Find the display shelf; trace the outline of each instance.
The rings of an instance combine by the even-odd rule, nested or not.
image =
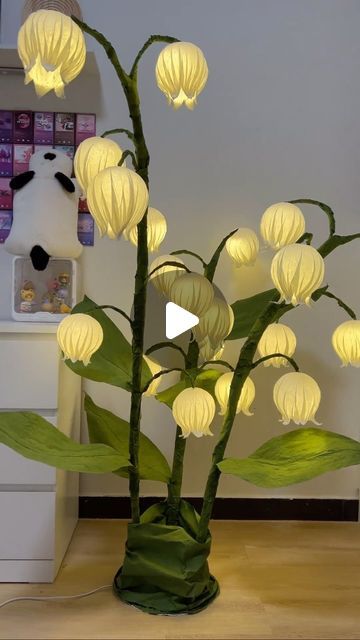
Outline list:
[[[0,320],[0,333],[36,333],[51,334],[56,333],[58,324],[54,323],[28,322],[17,321],[9,319],[10,320]]]

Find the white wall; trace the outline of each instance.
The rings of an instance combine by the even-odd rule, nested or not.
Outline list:
[[[134,0],[130,2],[87,0],[82,5],[85,19],[112,40],[119,52],[124,65],[128,67],[139,47],[151,33],[169,34],[197,43],[205,52],[210,68],[209,82],[194,112],[170,110],[154,82],[154,66],[160,46],[154,45],[141,64],[139,76],[145,130],[151,154],[151,203],[166,214],[170,228],[162,252],[188,247],[207,257],[222,237],[236,226],[257,226],[263,210],[272,202],[306,196],[326,201],[336,210],[339,233],[359,231],[360,183],[359,179],[360,151],[359,111],[360,6],[357,0],[271,0],[181,0]],[[302,369],[317,378],[324,395],[318,417],[325,427],[359,438],[359,371],[340,368],[330,345],[331,331],[347,316],[326,298],[311,310],[301,308],[286,316],[286,322],[296,331],[299,345],[297,359]],[[96,239],[96,246],[85,250],[82,260],[85,291],[99,303],[111,303],[130,309],[136,253],[128,243]],[[270,398],[278,371],[258,370],[253,375],[257,391],[254,417],[238,417],[227,453],[244,457],[267,439],[284,432]],[[353,468],[326,475],[310,482],[277,491],[265,491],[228,476],[221,479],[220,496],[302,496],[355,497],[359,483],[359,469]],[[326,279],[332,290],[360,312],[359,288],[356,281],[360,263],[359,244],[338,249],[327,261]],[[263,252],[256,268],[234,272],[224,255],[216,281],[231,302],[269,286],[269,253]],[[130,125],[116,77],[103,52],[94,44],[101,73],[102,104],[98,105],[98,130]],[[184,494],[201,495],[215,438],[188,439]],[[174,436],[174,425],[169,410],[145,398],[143,413],[143,430],[152,437],[169,457]],[[126,417],[129,406],[129,395],[104,385],[86,384],[95,401]],[[82,494],[126,494],[126,481],[111,476],[82,478]],[[304,207],[308,230],[314,231],[317,244],[327,235],[326,217],[314,208]],[[8,259],[0,248],[1,290],[1,316],[8,315],[6,292],[9,286]],[[94,87],[93,91],[76,96],[90,112],[100,87]],[[156,483],[143,483],[143,494],[160,493],[164,488]],[[224,357],[234,362],[239,345],[229,343]],[[12,107],[14,94],[5,99],[1,80],[1,105]],[[29,105],[33,103],[33,89],[28,87]]]

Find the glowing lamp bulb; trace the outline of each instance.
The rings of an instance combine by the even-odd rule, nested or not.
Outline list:
[[[255,232],[249,228],[239,228],[237,232],[230,237],[226,242],[226,248],[227,252],[237,267],[238,266],[251,266],[255,263],[259,250],[259,241]]]
[[[128,226],[138,225],[145,213],[148,205],[148,191],[144,180],[135,172],[125,167],[107,167],[98,173],[88,186],[87,199],[89,209],[97,224],[101,237],[106,233],[112,240],[123,233],[124,229]]]
[[[264,332],[258,344],[258,350],[260,357],[268,356],[274,353],[282,353],[290,357],[294,354],[296,347],[296,337],[293,331],[286,325],[279,323],[275,323],[269,325]],[[264,366],[267,367],[272,366],[278,368],[282,366],[288,366],[289,364],[286,358],[278,357],[274,357],[264,361]]]
[[[305,220],[300,208],[291,203],[285,202],[281,202],[272,205],[266,209],[261,219],[260,230],[264,242],[272,248],[277,250],[285,246],[296,242],[305,231]]]
[[[339,325],[335,330],[332,336],[332,344],[335,351],[341,361],[343,366],[351,365],[355,367],[360,367],[360,320],[349,320]]]
[[[176,423],[182,430],[182,435],[185,439],[191,434],[200,437],[204,435],[213,435],[209,427],[215,415],[216,408],[214,399],[209,392],[200,388],[187,388],[178,394],[173,403],[172,410],[173,416]]]
[[[105,168],[110,167],[117,166],[121,158],[123,152],[116,142],[108,138],[104,138],[97,136],[93,136],[81,142],[76,151],[74,158],[74,171],[78,182],[85,196],[91,181]]]
[[[310,376],[304,373],[298,372],[292,372],[284,375],[276,382],[273,392],[273,396],[275,404],[281,415],[280,421],[286,426],[292,421],[298,425],[304,425],[310,421],[317,425],[315,415],[320,403],[321,397],[321,391],[316,381]]]
[[[167,229],[167,225],[165,217],[161,212],[149,206],[147,218],[147,240],[149,252],[157,252],[166,235]],[[137,246],[138,242],[138,233],[136,225],[135,227],[125,229],[124,234],[124,238],[130,241],[133,245]]]
[[[60,322],[57,331],[57,341],[64,355],[64,360],[69,359],[74,363],[81,360],[86,367],[89,363],[92,356],[100,347],[103,341],[103,330],[99,322],[89,315],[80,313],[75,313],[69,315]]]
[[[271,268],[271,277],[275,286],[281,294],[280,300],[295,305],[304,303],[310,305],[311,297],[315,290],[323,283],[325,266],[323,258],[317,250],[311,246],[299,244],[291,244],[280,249],[275,255],[272,261]]]
[[[20,29],[18,35],[18,52],[25,71],[25,85],[33,81],[37,95],[41,97],[53,89],[57,97],[64,97],[64,86],[76,78],[83,68],[86,58],[86,46],[84,36],[78,25],[68,16],[59,11],[47,10],[38,10],[29,15]]]
[[[197,100],[197,96],[201,93],[206,83],[208,75],[208,69],[206,60],[200,48],[193,44],[188,42],[176,42],[168,45],[162,50],[157,60],[155,72],[157,84],[160,90],[164,93],[168,100],[168,103],[173,105],[174,109],[178,109],[183,105],[192,110],[196,104]]]
[[[234,373],[232,372],[228,372],[219,377],[215,385],[215,395],[220,407],[219,415],[225,415],[228,405],[231,384],[233,379]],[[250,377],[247,377],[243,385],[237,405],[236,414],[241,412],[248,416],[254,415],[250,411],[251,404],[253,403],[255,396],[255,386]]]

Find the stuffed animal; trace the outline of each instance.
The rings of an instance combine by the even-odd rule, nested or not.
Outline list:
[[[13,224],[9,235],[5,243],[5,247],[8,252],[15,255],[30,256],[34,268],[39,271],[43,271],[47,266],[50,257],[61,258],[78,258],[82,251],[82,246],[77,237],[78,204],[80,190],[75,180],[71,180],[72,162],[68,156],[58,150],[46,151],[38,150],[30,157],[29,170],[13,178],[10,182],[10,187],[15,191],[13,205]]]

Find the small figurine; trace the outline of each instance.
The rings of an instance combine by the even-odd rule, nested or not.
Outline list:
[[[54,311],[54,300],[55,296],[54,292],[50,291],[47,291],[47,292],[43,294],[42,299],[41,307],[42,311],[48,312],[50,313]]]
[[[69,295],[70,280],[70,276],[69,274],[64,272],[64,273],[59,274],[58,277],[59,287],[57,291],[57,297],[63,300],[64,301],[68,299]]]
[[[31,313],[34,302],[36,295],[34,284],[30,281],[26,280],[23,284],[23,286],[20,292],[21,301],[20,306],[20,312],[27,313]]]

